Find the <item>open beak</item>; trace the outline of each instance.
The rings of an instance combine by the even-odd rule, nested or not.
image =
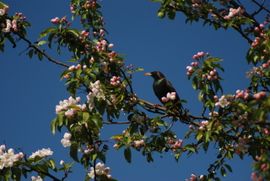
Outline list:
[[[153,75],[149,72],[148,72],[143,75],[147,76],[151,76]]]

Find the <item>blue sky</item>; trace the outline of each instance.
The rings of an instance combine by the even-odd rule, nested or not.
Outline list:
[[[244,89],[248,84],[245,73],[248,69],[245,60],[245,56],[248,46],[244,39],[231,30],[223,30],[215,31],[207,27],[203,27],[200,23],[191,25],[185,24],[183,16],[179,14],[174,21],[160,19],[155,15],[159,5],[146,0],[127,1],[125,0],[103,1],[103,11],[107,29],[109,33],[108,39],[114,44],[117,51],[124,55],[127,64],[133,64],[143,68],[147,71],[157,70],[162,71],[173,84],[182,98],[188,101],[187,107],[194,113],[199,113],[201,105],[198,101],[196,92],[192,88],[185,74],[185,67],[192,61],[191,56],[199,51],[205,51],[224,60],[222,64],[225,69],[223,85],[226,93],[234,93],[236,89]],[[55,106],[59,101],[68,97],[64,84],[59,78],[62,68],[50,63],[45,60],[41,62],[36,59],[29,60],[23,53],[27,45],[22,42],[15,50],[8,43],[5,52],[0,54],[1,79],[0,100],[1,125],[0,130],[0,142],[14,148],[20,148],[28,154],[40,148],[49,147],[53,149],[56,160],[68,160],[68,150],[63,148],[60,142],[62,134],[51,135],[49,126],[50,122],[55,116]],[[162,157],[155,155],[155,163],[147,163],[145,158],[134,152],[132,165],[125,162],[122,151],[116,152],[111,150],[108,155],[108,164],[112,169],[112,175],[120,181],[133,181],[137,180],[144,181],[152,180],[159,181],[168,180],[172,181],[183,180],[189,177],[191,173],[203,174],[208,165],[216,156],[214,151],[210,150],[208,154],[202,153],[189,158],[184,155],[177,164],[169,153]],[[29,30],[29,38],[35,42],[39,32],[50,25],[50,19],[56,16],[62,17],[69,14],[68,0],[49,0],[45,1],[35,0],[6,0],[5,3],[9,4],[11,13],[19,11],[24,13],[33,26]],[[138,96],[152,102],[159,103],[152,91],[152,79],[143,76],[143,72],[135,74],[133,87]],[[250,180],[251,166],[250,157],[241,162],[237,159],[231,162],[235,171],[222,180],[230,181],[235,180]],[[78,171],[82,168],[77,166],[75,171],[68,180],[82,180],[84,172]],[[105,128],[108,135],[120,131],[123,127]],[[178,125],[176,129],[180,136],[186,130],[186,126]],[[68,59],[67,55],[53,55],[62,61]]]

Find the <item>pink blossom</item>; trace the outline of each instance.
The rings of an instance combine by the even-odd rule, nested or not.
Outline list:
[[[229,20],[234,17],[242,14],[244,10],[240,7],[236,8],[238,9],[230,8],[229,10],[229,14],[225,16],[224,15],[224,19]]]
[[[86,30],[82,30],[84,31],[81,31],[81,36],[85,38],[89,36],[89,32],[86,31]]]
[[[118,76],[113,76],[110,80],[110,84],[114,86],[118,86],[121,82],[120,81],[121,78]]]
[[[262,91],[260,92],[259,92],[253,95],[254,99],[259,100],[265,97],[266,96],[266,92]]]
[[[60,22],[60,18],[58,17],[54,17],[56,18],[51,19],[51,23],[55,24],[59,24]]]
[[[108,46],[108,48],[113,48],[114,44],[110,43]]]
[[[264,128],[263,131],[263,132],[265,135],[269,135],[270,133],[269,129],[268,128]]]
[[[199,52],[196,53],[198,54],[193,55],[193,57],[192,58],[197,60],[209,54],[202,51]]]
[[[13,31],[16,31],[14,32],[18,31],[17,24],[17,20],[15,19],[13,19],[12,22],[11,21]]]
[[[166,97],[162,97],[161,100],[164,104],[165,103],[169,101],[170,100]]]

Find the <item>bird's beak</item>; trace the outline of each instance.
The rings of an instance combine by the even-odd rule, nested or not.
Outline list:
[[[148,72],[143,75],[147,76],[151,76],[153,75],[149,72]]]

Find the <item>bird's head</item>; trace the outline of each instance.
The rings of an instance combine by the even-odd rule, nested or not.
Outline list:
[[[162,72],[157,71],[154,71],[146,73],[143,75],[147,76],[151,76],[155,79],[153,80],[159,80],[163,78],[165,78],[164,74],[160,73]]]

